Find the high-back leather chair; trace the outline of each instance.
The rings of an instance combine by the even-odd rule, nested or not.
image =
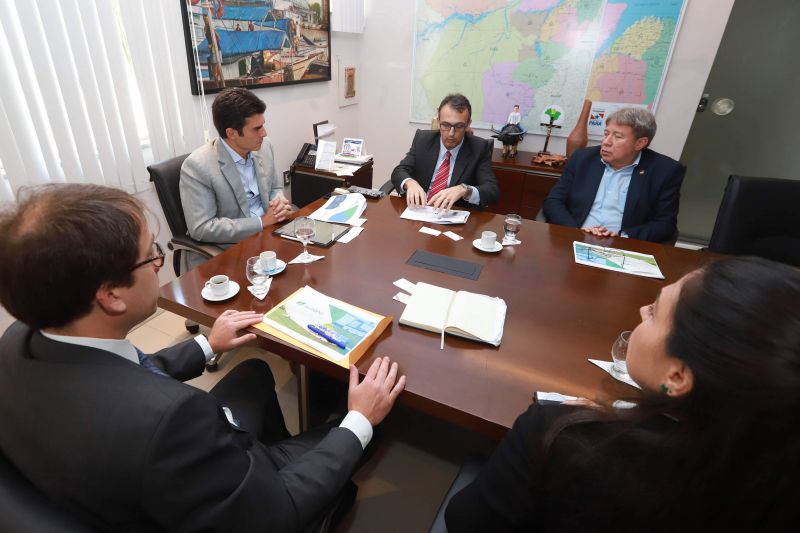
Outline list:
[[[0,451],[0,531],[7,533],[49,531],[64,533],[89,533],[95,530],[59,508],[25,478],[11,463],[2,451]]]
[[[745,177],[730,175],[717,216],[714,229],[708,247],[709,251],[733,255],[755,255],[797,266],[800,266],[800,180],[769,178]]]
[[[214,245],[201,243],[188,236],[184,213],[182,206],[179,189],[181,166],[189,154],[185,154],[147,167],[151,180],[155,185],[159,201],[172,234],[172,238],[168,244],[169,249],[173,251],[173,268],[176,276],[180,276],[181,253],[185,251],[196,253],[208,259],[221,252],[221,248]]]

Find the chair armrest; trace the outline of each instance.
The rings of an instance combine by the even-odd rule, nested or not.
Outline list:
[[[388,195],[394,191],[396,192],[393,184],[391,180],[389,180],[383,184],[380,188],[379,190],[385,194]]]
[[[188,237],[178,236],[174,236],[168,244],[168,245],[171,250],[187,250],[198,254],[207,259],[209,259],[219,254],[223,249],[213,244],[200,243]]]

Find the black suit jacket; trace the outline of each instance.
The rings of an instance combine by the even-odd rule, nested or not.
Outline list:
[[[672,242],[677,235],[677,219],[680,191],[685,169],[679,162],[646,148],[641,154],[640,162],[633,171],[624,208],[621,230],[633,238],[655,242]],[[605,169],[600,156],[600,146],[577,150],[568,161],[563,174],[544,201],[543,212],[548,222],[571,227],[582,227],[591,209]]]
[[[481,206],[486,206],[496,202],[499,198],[500,192],[491,164],[492,155],[485,139],[469,134],[465,135],[454,166],[450,186],[462,183],[476,187],[479,192]],[[410,150],[393,171],[391,177],[395,189],[402,195],[401,183],[407,178],[414,178],[424,190],[428,190],[431,182],[438,157],[441,143],[441,136],[439,132],[417,129]]]
[[[99,527],[116,531],[296,531],[331,503],[354,471],[363,449],[352,431],[334,427],[318,446],[287,466],[277,470],[264,445],[247,433],[231,427],[214,396],[169,377],[159,376],[121,357],[96,349],[56,342],[18,322],[10,327],[0,341],[0,448],[33,484],[70,512]],[[180,380],[199,375],[204,367],[204,355],[195,341],[191,340],[155,354],[156,363]]]

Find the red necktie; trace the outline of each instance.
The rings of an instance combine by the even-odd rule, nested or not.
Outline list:
[[[432,198],[439,192],[445,188],[447,184],[449,176],[451,151],[446,151],[446,155],[435,176],[428,194],[428,198]]]

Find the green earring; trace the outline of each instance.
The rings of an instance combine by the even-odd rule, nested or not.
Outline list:
[[[660,386],[660,390],[662,394],[667,394],[669,393],[669,389],[667,385],[665,384],[661,384]]]

